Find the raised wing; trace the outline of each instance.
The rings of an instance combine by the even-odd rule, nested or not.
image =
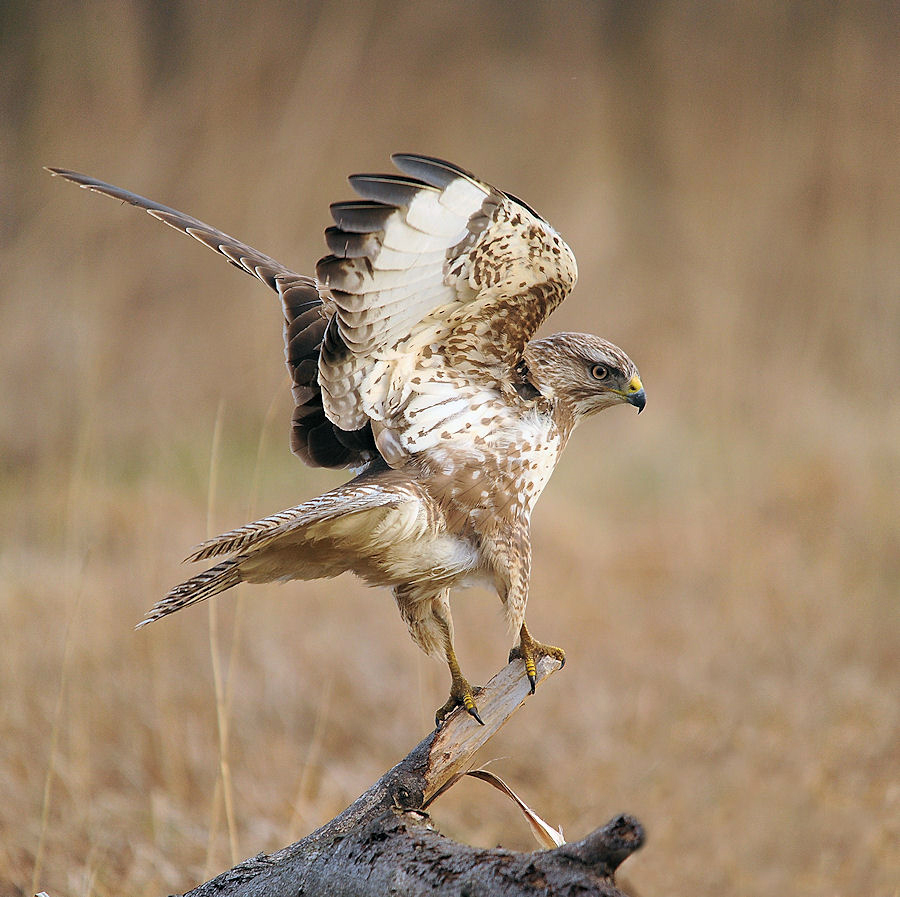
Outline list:
[[[88,176],[64,169],[48,168],[50,172],[91,191],[121,200],[144,210],[153,217],[189,236],[223,256],[237,268],[257,278],[279,294],[284,314],[285,359],[291,376],[295,408],[292,421],[291,450],[309,465],[336,468],[363,466],[378,455],[367,421],[353,432],[345,432],[326,418],[318,382],[318,366],[319,350],[329,317],[328,298],[314,278],[298,274],[276,260],[195,218],[131,192]]]
[[[356,430],[371,420],[379,448],[392,465],[403,463],[404,456],[429,448],[471,426],[471,404],[480,392],[511,389],[521,376],[516,372],[529,339],[574,285],[578,271],[570,249],[551,226],[519,200],[479,181],[458,167],[430,157],[401,154],[392,158],[404,175],[354,175],[349,180],[362,200],[334,204],[331,208],[336,225],[325,233],[332,254],[319,261],[316,274],[334,299],[335,311],[325,334],[318,368],[326,416],[344,430]]]
[[[331,205],[336,225],[325,232],[332,254],[318,262],[318,280],[295,273],[270,257],[188,215],[102,181],[62,169],[47,169],[82,187],[135,205],[164,223],[198,240],[279,293],[285,317],[285,352],[295,398],[291,450],[312,466],[361,467],[381,454],[395,467],[410,455],[456,437],[491,415],[483,402],[511,395],[523,385],[520,365],[525,345],[574,284],[577,274],[574,256],[556,231],[523,202],[480,181],[458,167],[430,157],[402,154],[392,157],[403,175],[354,175],[349,179],[362,200]]]

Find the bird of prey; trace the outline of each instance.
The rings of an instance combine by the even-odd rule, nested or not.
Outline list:
[[[413,639],[427,654],[445,659],[451,674],[450,698],[435,714],[438,727],[459,706],[480,722],[474,693],[457,662],[449,597],[452,588],[479,581],[494,585],[518,640],[509,657],[522,659],[533,693],[536,661],[546,654],[565,662],[562,649],[535,641],[524,621],[531,566],[530,516],[575,426],[584,418],[622,402],[643,410],[646,395],[636,366],[623,351],[601,337],[571,331],[533,340],[536,330],[574,287],[577,272],[574,255],[554,228],[525,203],[443,160],[399,153],[391,158],[402,174],[354,175],[348,180],[360,198],[331,205],[334,224],[324,232],[330,253],[318,262],[315,277],[303,275],[197,219],[104,182],[60,168],[49,171],[85,188],[129,203],[204,244],[277,292],[282,303],[286,362],[293,384],[292,451],[310,465],[351,469],[356,477],[320,496],[199,544],[189,559],[226,558],[174,588],[150,610],[140,626],[245,582],[329,578],[351,570],[371,585],[390,587]]]

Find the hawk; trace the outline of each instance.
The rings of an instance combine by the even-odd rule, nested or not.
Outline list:
[[[390,587],[413,640],[428,654],[446,660],[451,676],[450,696],[434,717],[438,726],[459,706],[480,722],[473,690],[456,661],[450,589],[480,580],[494,585],[518,642],[509,656],[521,658],[533,693],[536,660],[546,654],[565,662],[562,649],[535,641],[524,621],[531,566],[530,516],[575,426],[584,418],[622,402],[643,410],[646,395],[636,366],[622,350],[598,336],[569,332],[533,340],[536,330],[572,289],[578,276],[574,254],[552,226],[525,203],[443,160],[401,153],[391,158],[401,174],[358,174],[348,179],[359,198],[330,205],[335,224],[324,232],[330,253],[318,262],[315,277],[306,276],[190,216],[104,182],[60,168],[49,171],[80,186],[140,207],[162,222],[193,237],[277,292],[283,308],[285,354],[293,388],[292,451],[310,465],[353,470],[354,478],[320,496],[218,536],[196,547],[189,560],[224,559],[177,586],[151,608],[140,626],[243,583],[332,577],[350,570],[373,586]]]

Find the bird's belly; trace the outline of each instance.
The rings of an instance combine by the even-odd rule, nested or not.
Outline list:
[[[379,556],[372,558],[372,570],[360,571],[368,581],[383,585],[394,585],[425,581],[437,584],[445,582],[448,586],[478,571],[479,559],[475,546],[465,539],[448,533],[421,538],[398,541],[385,547]]]

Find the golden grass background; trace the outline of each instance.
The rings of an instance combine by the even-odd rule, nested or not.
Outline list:
[[[419,151],[449,158],[528,200],[559,228],[579,256],[581,283],[549,328],[599,331],[637,359],[649,393],[645,415],[613,410],[579,430],[537,511],[530,625],[538,637],[567,647],[569,663],[491,744],[487,759],[536,810],[576,839],[620,810],[638,814],[650,832],[647,847],[622,870],[635,893],[894,895],[900,878],[900,782],[898,686],[900,287],[900,58],[892,4],[822,3],[352,3],[37,3],[5,3],[1,16],[0,418],[0,895],[157,895],[185,889],[245,856],[277,848],[333,816],[426,733],[446,690],[446,670],[416,653],[388,594],[365,590],[352,580],[246,589],[218,600],[216,617],[233,825],[230,837],[224,807],[208,609],[201,606],[135,634],[142,611],[187,573],[177,562],[203,536],[293,504],[340,480],[336,474],[305,469],[286,449],[290,406],[274,297],[207,251],[134,210],[49,179],[41,165],[71,166],[186,210],[307,272],[322,252],[328,202],[350,196],[345,173],[386,168],[390,151]],[[443,832],[472,843],[531,849],[527,827],[503,798],[476,781],[461,783],[433,808]],[[483,682],[503,663],[508,644],[496,598],[476,590],[455,598],[459,656],[471,679]]]

